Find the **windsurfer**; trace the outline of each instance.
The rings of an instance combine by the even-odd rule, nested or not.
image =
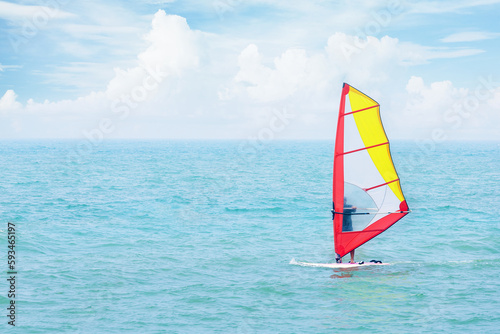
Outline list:
[[[352,213],[356,212],[357,207],[347,204],[347,199],[348,198],[344,197],[343,219],[343,223],[342,232],[346,232],[353,231],[352,222],[352,216],[351,218]]]
[[[354,205],[347,204],[347,199],[348,198],[344,197],[343,219],[343,221],[342,232],[346,232],[353,231],[352,220],[352,216],[351,218],[352,213],[356,212],[357,207],[353,206]],[[354,259],[355,251],[356,250],[352,250],[350,253],[350,263],[355,263]],[[336,258],[336,262],[338,263],[342,263],[341,258],[340,258],[337,253]]]
[[[333,229],[336,258],[341,263],[340,253],[344,256],[351,252],[351,263],[354,262],[354,250],[387,229],[407,214],[409,210],[402,192],[400,181],[391,158],[389,147],[389,141],[385,133],[380,115],[380,105],[376,101],[344,82],[341,96],[338,116],[333,163],[332,201],[334,205],[333,218]],[[359,212],[355,206],[360,206]]]

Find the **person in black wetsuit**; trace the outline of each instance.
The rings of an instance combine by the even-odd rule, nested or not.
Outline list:
[[[351,214],[355,212],[356,212],[357,207],[347,204],[347,199],[348,198],[344,197],[343,218],[342,232],[348,232],[353,231],[352,221],[352,217]],[[354,259],[355,251],[356,250],[352,250],[350,253],[350,263],[355,263]],[[341,258],[337,255],[336,259],[337,263],[341,263]]]
[[[342,232],[346,232],[353,231],[352,222],[352,218],[351,214],[355,212],[356,212],[356,207],[349,204],[347,204],[347,199],[348,198],[344,197],[343,217],[343,221]]]

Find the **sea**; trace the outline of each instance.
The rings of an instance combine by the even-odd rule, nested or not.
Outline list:
[[[391,265],[340,269],[316,268],[291,265],[291,260],[326,263],[335,261],[331,215],[333,141],[203,141],[159,140],[143,141],[115,140],[96,142],[72,140],[0,141],[0,288],[0,333],[397,333],[499,333],[500,322],[500,142],[392,141],[391,152],[411,213],[382,234],[357,249],[356,261],[380,260]]]

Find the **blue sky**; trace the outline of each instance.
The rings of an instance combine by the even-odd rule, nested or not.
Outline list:
[[[384,122],[390,137],[416,140],[461,139],[500,139],[497,125],[500,120],[500,70],[497,64],[500,53],[499,1],[390,1],[384,2],[232,0],[141,1],[73,2],[66,0],[44,1],[0,1],[0,138],[241,138],[332,139],[342,82],[346,81],[381,102]],[[276,118],[282,119],[283,126],[274,126]]]

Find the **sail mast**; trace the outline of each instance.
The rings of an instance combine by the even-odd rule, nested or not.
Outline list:
[[[344,165],[343,160],[344,138],[344,120],[343,116],[345,108],[345,100],[349,90],[349,85],[344,82],[343,86],[339,109],[336,138],[335,143],[334,159],[333,182],[333,201],[332,205],[334,212],[343,212],[344,184]],[[334,243],[335,245],[339,244],[337,231],[341,231],[342,227],[343,216],[340,214],[333,214],[334,236]]]

